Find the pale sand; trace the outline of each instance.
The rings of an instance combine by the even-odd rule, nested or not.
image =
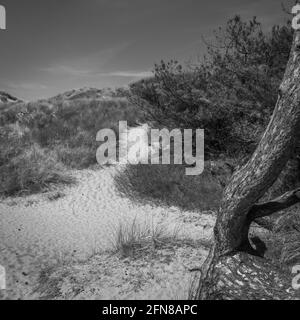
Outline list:
[[[7,291],[0,291],[0,298],[25,299],[40,298],[41,294],[32,292],[40,272],[44,268],[50,265],[65,265],[65,261],[69,261],[69,266],[79,263],[89,269],[90,274],[96,271],[91,269],[93,265],[102,264],[116,264],[115,268],[121,270],[125,267],[123,260],[116,256],[108,258],[107,254],[102,253],[111,249],[111,240],[115,229],[121,221],[131,221],[136,218],[138,223],[145,224],[163,225],[171,231],[176,228],[180,228],[183,238],[186,234],[189,239],[210,239],[214,219],[213,215],[203,215],[193,212],[182,212],[175,207],[169,208],[156,207],[134,204],[129,200],[118,195],[114,186],[113,176],[118,169],[114,166],[101,170],[85,170],[73,172],[79,184],[61,190],[66,196],[50,202],[48,193],[19,198],[7,199],[0,204],[0,264],[6,268],[7,276]],[[115,274],[109,282],[112,286],[107,292],[113,291],[113,294],[106,293],[100,294],[94,286],[95,295],[88,294],[80,298],[131,297],[129,294],[115,293],[114,286],[121,286]],[[202,261],[207,250],[201,249],[201,258],[193,248],[189,255],[197,255],[192,264]],[[176,251],[171,258],[174,268],[180,270],[178,265]],[[186,263],[189,259],[186,255],[190,249],[180,253]],[[77,298],[73,293],[59,298]],[[183,275],[178,270],[176,278],[181,279]],[[84,280],[87,286],[91,276]],[[89,261],[90,269],[86,265],[84,261]],[[94,260],[86,260],[92,256]],[[146,280],[145,287],[150,284]],[[85,290],[78,291],[82,294]],[[127,287],[129,291],[134,289]],[[103,272],[103,267],[99,272]]]

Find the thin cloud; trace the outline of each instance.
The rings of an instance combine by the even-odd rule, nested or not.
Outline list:
[[[153,73],[149,71],[116,71],[114,72],[104,73],[101,75],[106,76],[110,76],[123,77],[140,78],[144,78],[153,76]]]
[[[74,76],[85,76],[91,74],[91,71],[86,69],[78,69],[71,66],[59,65],[55,65],[57,66],[52,66],[40,69],[41,71],[53,74],[65,75]]]
[[[47,86],[37,83],[7,83],[6,87],[13,89],[30,90],[43,90],[47,89]]]
[[[75,68],[71,66],[61,65],[56,65],[58,66],[54,66],[41,69],[41,71],[42,71],[54,74],[58,74],[66,76],[83,77],[96,77],[100,76],[107,77],[119,77],[138,78],[149,77],[153,75],[152,72],[148,71],[118,71],[108,72],[96,71],[88,69],[81,69]]]

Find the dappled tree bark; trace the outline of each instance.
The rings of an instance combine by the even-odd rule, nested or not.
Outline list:
[[[250,160],[234,174],[224,192],[214,231],[214,245],[210,252],[209,256],[203,266],[200,284],[195,294],[197,299],[218,298],[228,298],[232,299],[247,298],[283,299],[293,298],[296,294],[291,287],[291,280],[277,268],[260,257],[260,253],[255,246],[249,242],[249,229],[252,222],[263,218],[295,204],[300,201],[300,189],[289,192],[280,197],[266,203],[258,204],[259,200],[274,183],[294,151],[299,137],[300,121],[300,31],[295,31],[293,44],[283,80],[279,90],[279,94],[272,118],[260,142]]]

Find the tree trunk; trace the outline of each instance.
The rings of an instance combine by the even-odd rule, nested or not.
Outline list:
[[[256,150],[248,163],[235,173],[224,192],[214,231],[214,237],[215,243],[202,269],[202,274],[199,287],[196,293],[196,299],[217,298],[292,298],[296,294],[291,288],[291,279],[287,279],[285,275],[265,260],[257,256],[261,255],[250,242],[248,236],[250,225],[256,219],[264,217],[297,203],[300,199],[300,191],[296,190],[286,194],[268,203],[262,204],[256,203],[274,183],[294,151],[299,134],[300,124],[300,31],[295,31],[293,43],[290,56],[282,83],[280,87],[278,100],[276,104],[272,118]]]

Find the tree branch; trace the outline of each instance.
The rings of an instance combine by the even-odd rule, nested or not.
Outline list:
[[[264,217],[269,216],[276,212],[283,210],[300,202],[300,188],[299,188],[292,191],[290,191],[275,199],[269,202],[258,204],[253,205],[248,214],[248,218],[252,221]]]

